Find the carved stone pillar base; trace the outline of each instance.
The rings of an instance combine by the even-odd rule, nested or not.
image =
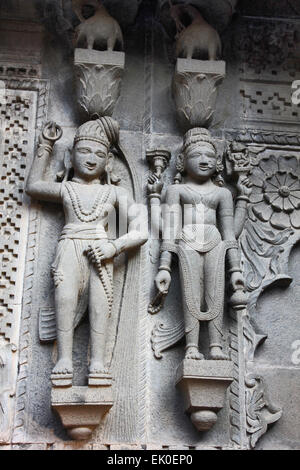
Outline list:
[[[121,52],[100,51],[84,49],[75,49],[74,65],[75,65],[78,103],[80,108],[85,114],[87,118],[106,116],[112,116],[115,105],[120,95],[122,78],[125,65],[125,54]]]
[[[104,416],[113,405],[112,386],[93,387],[77,386],[78,387],[58,388],[52,388],[51,399],[52,407],[59,415],[63,425],[68,431],[71,438],[75,440],[84,440],[90,438],[93,431],[100,423]]]
[[[215,110],[217,95],[217,87],[224,79],[226,72],[226,63],[223,61],[204,61],[192,59],[177,59],[177,62],[173,84],[173,94],[176,106],[178,120],[184,131],[194,127],[208,127],[212,120]]]
[[[209,431],[217,421],[217,412],[223,408],[225,397],[225,392],[233,380],[233,363],[230,361],[200,360],[184,360],[178,368],[176,376],[176,384],[183,394],[185,411],[190,417],[192,422],[199,431]]]

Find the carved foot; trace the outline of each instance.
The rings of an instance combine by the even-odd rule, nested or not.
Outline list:
[[[203,360],[204,358],[203,354],[200,353],[198,349],[198,347],[194,346],[189,346],[186,348],[185,359]]]
[[[90,364],[89,371],[89,373],[93,375],[96,374],[107,374],[108,372],[103,365],[103,363],[99,361],[94,361],[92,360]]]
[[[229,357],[223,352],[221,347],[219,346],[214,346],[210,348],[210,359],[213,360],[229,360]]]
[[[108,370],[104,367],[102,362],[92,360],[89,369],[89,373],[88,382],[89,386],[110,386],[112,383],[112,378]]]
[[[52,371],[52,374],[73,374],[73,371],[72,360],[65,358],[61,358],[56,364]]]
[[[72,359],[62,358],[56,364],[52,371],[51,378],[51,379],[53,386],[60,387],[67,387],[72,386],[73,372]]]

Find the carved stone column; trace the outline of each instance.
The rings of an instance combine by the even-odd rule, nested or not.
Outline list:
[[[190,417],[192,422],[199,431],[206,431],[210,430],[217,420],[217,412],[223,408],[225,399],[225,394],[227,389],[233,380],[233,363],[230,361],[200,360],[184,360],[177,369],[176,382],[182,393],[185,411]]]
[[[223,61],[206,61],[183,59],[177,59],[177,62],[173,84],[173,92],[177,113],[178,120],[184,131],[194,127],[208,127],[212,120],[215,110],[218,89],[218,85],[222,82],[225,77],[226,69],[226,63]]]
[[[112,116],[117,101],[120,95],[122,78],[125,65],[125,54],[122,52],[110,52],[106,51],[100,52],[95,50],[83,49],[75,49],[75,55],[74,62],[76,74],[76,82],[79,107],[87,119],[97,116]]]

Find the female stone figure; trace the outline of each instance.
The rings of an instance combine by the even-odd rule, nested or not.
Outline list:
[[[167,293],[171,280],[171,269],[172,253],[176,253],[179,259],[184,315],[186,342],[186,359],[205,359],[199,351],[199,342],[200,322],[208,321],[210,349],[210,360],[224,360],[228,359],[222,348],[222,340],[225,279],[225,256],[227,260],[233,291],[240,291],[241,302],[245,301],[243,293],[244,282],[242,277],[235,232],[240,231],[246,216],[247,196],[240,196],[234,219],[234,207],[232,193],[227,189],[220,186],[220,177],[216,177],[220,171],[216,145],[207,129],[195,128],[185,134],[183,149],[177,164],[180,175],[176,177],[178,183],[167,188],[165,209],[163,216],[164,228],[159,271],[156,280],[157,287],[162,295]],[[243,184],[246,193],[252,190],[247,187],[249,183],[246,179]],[[184,183],[180,182],[184,174]]]
[[[113,299],[113,258],[121,252],[142,245],[146,240],[145,231],[141,229],[142,222],[139,217],[133,215],[134,201],[126,190],[113,184],[117,181],[113,171],[113,155],[110,151],[112,147],[118,144],[119,130],[118,123],[108,116],[84,123],[76,132],[71,160],[73,176],[69,182],[66,177],[63,182],[49,182],[44,177],[50,158],[54,141],[58,139],[57,132],[62,132],[54,122],[47,125],[40,139],[39,149],[31,168],[27,184],[27,193],[37,199],[59,203],[63,205],[65,216],[65,225],[61,234],[52,271],[55,287],[55,303],[57,330],[58,360],[53,370],[52,379],[68,378],[71,384],[73,374],[72,357],[73,335],[74,329],[80,321],[88,308],[90,327],[90,355],[89,378],[107,374],[104,361],[106,340]],[[108,239],[107,231],[109,218],[116,210],[128,219],[128,230],[126,234],[115,240]]]

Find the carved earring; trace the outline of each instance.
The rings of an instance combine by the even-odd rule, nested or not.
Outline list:
[[[224,169],[224,166],[222,162],[222,158],[220,156],[217,160],[216,169],[216,175],[214,179],[215,183],[219,186],[224,186],[224,180],[221,174]]]
[[[107,184],[112,184],[114,178],[113,177],[113,172],[112,163],[114,159],[114,154],[111,152],[108,153],[107,162],[105,168],[106,173],[107,177]]]
[[[222,162],[222,158],[220,156],[217,160],[216,169],[217,173],[221,173],[224,169],[224,166]]]
[[[64,169],[56,174],[56,177],[57,181],[61,182],[66,181],[68,180],[70,172],[72,168],[72,149],[70,148],[65,149],[64,158],[63,165],[64,163]]]
[[[111,182],[111,176],[110,174],[111,172],[109,168],[109,165],[106,165],[105,169],[107,178],[107,184],[109,184],[110,186]]]
[[[177,173],[175,176],[174,180],[175,184],[178,184],[182,182],[182,176],[184,172],[184,156],[183,154],[179,154],[177,158],[176,165]]]

